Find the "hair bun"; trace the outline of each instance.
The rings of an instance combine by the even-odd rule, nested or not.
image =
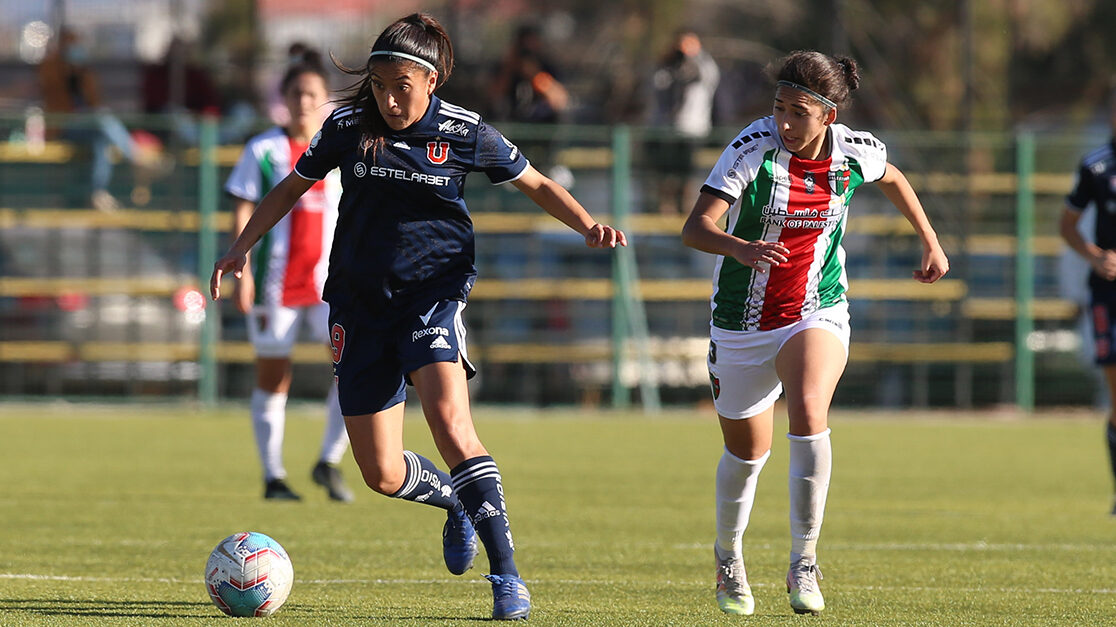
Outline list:
[[[844,56],[840,56],[835,59],[843,71],[846,81],[846,83],[850,91],[858,89],[860,83],[860,79],[856,61],[850,57]]]

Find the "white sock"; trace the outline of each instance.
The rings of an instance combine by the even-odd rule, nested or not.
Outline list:
[[[282,448],[284,439],[286,394],[271,393],[257,388],[252,391],[251,402],[251,412],[253,429],[266,481],[287,478],[282,458]]]
[[[741,538],[747,527],[754,502],[758,478],[763,467],[770,455],[770,450],[756,460],[743,460],[730,453],[726,447],[719,462],[716,473],[716,511],[717,547],[722,554],[733,552],[739,553]]]
[[[344,420],[338,401],[338,393],[336,381],[329,388],[326,400],[326,426],[323,435],[322,445],[319,459],[333,465],[338,464],[344,455],[349,442]]]
[[[816,562],[816,549],[822,523],[832,468],[831,430],[827,429],[821,433],[807,436],[796,436],[788,434],[789,444],[789,491],[790,503],[791,563],[806,557],[810,563]]]

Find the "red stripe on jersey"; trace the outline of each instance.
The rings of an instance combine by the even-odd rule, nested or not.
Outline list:
[[[321,295],[315,281],[315,268],[322,257],[325,201],[325,181],[317,181],[295,204],[290,214],[289,245],[286,271],[283,282],[282,295],[282,305],[289,307],[313,305],[321,302]],[[307,148],[307,144],[289,138],[290,162],[293,166],[299,157]]]
[[[826,220],[825,213],[829,209],[830,195],[828,176],[831,160],[805,160],[792,156],[788,166],[790,181],[786,221],[778,239],[789,249],[788,262],[771,268],[759,324],[761,331],[780,328],[801,319],[801,311],[806,292],[809,269],[814,260],[816,245]],[[804,228],[795,222],[816,223],[818,228]]]

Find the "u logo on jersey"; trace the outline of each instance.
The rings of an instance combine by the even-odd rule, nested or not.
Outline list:
[[[450,147],[448,142],[427,142],[427,158],[431,163],[440,165],[447,161]]]

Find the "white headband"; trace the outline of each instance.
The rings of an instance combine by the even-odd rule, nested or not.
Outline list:
[[[412,61],[419,64],[432,72],[437,72],[437,70],[432,63],[417,56],[401,52],[386,50],[379,50],[371,52],[370,57],[385,56],[393,56]]]
[[[812,97],[824,105],[833,109],[837,109],[837,106],[834,102],[818,93],[806,87],[787,80],[781,80],[777,82],[777,86],[783,86],[798,90]]]

